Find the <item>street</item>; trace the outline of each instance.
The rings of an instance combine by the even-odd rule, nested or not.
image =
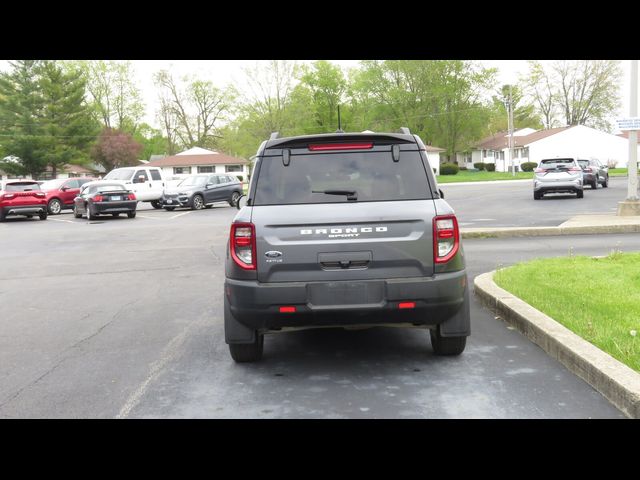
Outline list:
[[[210,210],[164,212],[142,206],[136,219],[106,218],[90,223],[66,213],[42,221],[21,219],[0,224],[0,418],[623,418],[622,414],[592,388],[472,299],[472,334],[463,355],[456,358],[434,357],[426,331],[385,328],[358,331],[312,330],[266,336],[263,363],[238,365],[231,360],[224,340],[222,314],[223,267],[228,227],[237,210],[221,204]],[[578,236],[464,240],[470,284],[477,274],[539,256],[604,255],[613,250],[640,251],[638,235]],[[446,186],[445,194],[464,222],[479,224],[479,218],[491,218],[508,225],[541,221],[552,200],[532,201],[529,184],[487,189],[475,186]],[[618,182],[608,190],[586,191],[584,200],[557,200],[558,205],[581,203],[583,210],[608,212],[616,203],[606,196],[618,192]],[[504,208],[468,200],[478,188]],[[572,215],[553,204],[549,216],[554,223]],[[522,212],[525,196],[535,214]]]

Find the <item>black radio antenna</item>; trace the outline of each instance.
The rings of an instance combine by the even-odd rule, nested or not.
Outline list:
[[[340,105],[337,106],[338,118],[338,130],[335,132],[338,133],[344,133],[344,132],[341,127],[341,120],[340,109]]]

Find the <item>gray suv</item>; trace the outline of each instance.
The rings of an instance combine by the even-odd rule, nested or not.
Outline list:
[[[236,206],[238,200],[241,196],[243,191],[242,184],[235,176],[224,174],[199,174],[188,176],[175,187],[165,189],[162,196],[158,202],[159,206],[168,211],[172,211],[176,208],[181,207],[186,207],[195,210],[199,210],[205,208],[209,208],[216,202],[227,202],[232,206]]]
[[[582,170],[575,158],[552,158],[540,160],[538,167],[534,170],[533,185],[533,196],[534,200],[540,200],[545,194],[554,193],[575,193],[578,198],[583,198],[584,193],[583,188],[583,174]]]
[[[469,291],[463,251],[455,212],[442,197],[429,164],[423,142],[404,127],[400,133],[343,133],[281,138],[274,134],[258,148],[248,194],[240,200],[239,210],[231,226],[225,266],[224,305],[225,339],[235,362],[258,361],[262,356],[264,334],[303,328],[383,326],[421,327],[429,329],[433,351],[439,355],[457,355],[463,352],[470,330]]]

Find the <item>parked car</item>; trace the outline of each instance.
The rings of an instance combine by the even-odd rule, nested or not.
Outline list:
[[[57,215],[61,213],[63,209],[73,209],[75,197],[79,194],[81,186],[88,182],[96,180],[92,178],[71,178],[69,179],[55,179],[46,181],[41,183],[40,188],[45,192],[47,200],[47,209],[49,214]]]
[[[47,220],[47,202],[45,193],[41,191],[38,182],[30,180],[7,180],[0,183],[0,222],[4,221],[7,216],[25,216],[31,219],[34,215],[38,215],[41,220]]]
[[[127,167],[111,170],[103,179],[108,180],[123,182],[135,195],[138,201],[150,202],[153,207],[157,209],[161,208],[159,201],[161,199],[165,183],[161,169],[154,167]]]
[[[172,211],[176,208],[181,207],[187,207],[196,210],[204,208],[211,208],[213,203],[227,201],[231,206],[235,206],[243,191],[241,182],[234,175],[220,174],[198,174],[187,177],[175,187],[165,189],[159,204],[168,211]]]
[[[604,165],[597,159],[578,159],[578,163],[582,169],[583,173],[583,184],[589,184],[592,189],[597,189],[598,184],[601,184],[603,188],[607,188],[609,179],[608,166]]]
[[[458,355],[463,352],[470,330],[469,289],[457,219],[451,206],[443,199],[420,138],[403,128],[400,133],[341,133],[279,138],[274,134],[259,147],[247,197],[240,198],[238,213],[231,224],[225,268],[224,301],[225,340],[235,362],[258,361],[262,356],[264,334],[302,328],[331,327],[396,326],[429,328],[433,351],[438,355]]]
[[[129,218],[135,218],[136,215],[137,203],[136,195],[122,183],[102,180],[86,183],[82,188],[79,195],[74,201],[74,214],[75,218],[81,218],[84,214],[90,221],[99,215],[110,214],[116,218],[122,213],[126,213]]]
[[[538,167],[534,169],[533,188],[533,194],[534,200],[540,200],[545,194],[552,193],[575,193],[578,198],[583,198],[583,181],[582,170],[575,158],[553,158],[551,159],[544,159],[539,162]]]

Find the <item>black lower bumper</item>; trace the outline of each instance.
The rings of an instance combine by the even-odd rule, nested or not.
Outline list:
[[[119,201],[111,202],[96,202],[92,204],[92,212],[95,214],[103,214],[122,213],[135,212],[137,207],[137,200],[127,201],[117,202]]]
[[[355,282],[366,287],[366,283],[382,285],[382,295],[372,303],[334,304],[324,298],[321,305],[316,304],[318,296],[312,292],[314,286],[323,285],[322,282],[260,283],[253,281],[226,279],[225,294],[229,312],[233,320],[252,330],[265,331],[289,327],[306,327],[409,324],[420,326],[443,325],[442,334],[454,336],[469,335],[469,303],[466,270],[421,278],[409,278]],[[353,282],[323,282],[332,284],[332,288],[340,289],[342,283],[346,289]],[[295,307],[295,312],[281,313],[280,307]]]
[[[46,205],[24,205],[26,206],[4,207],[2,209],[4,216],[17,215],[35,215],[44,213],[46,210]]]

